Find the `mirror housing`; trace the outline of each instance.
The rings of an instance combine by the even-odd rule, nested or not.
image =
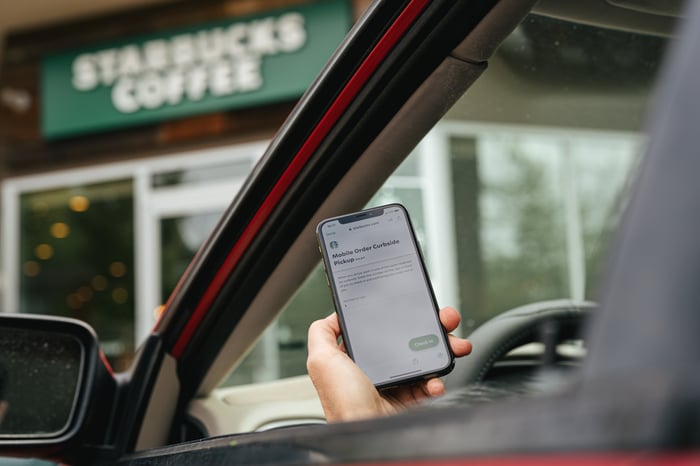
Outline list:
[[[94,330],[82,321],[61,317],[0,313],[0,413],[0,456],[18,456],[73,461],[91,456],[90,450],[98,451],[106,443],[107,424],[113,413],[117,390],[117,384],[110,368],[99,349],[98,341]]]

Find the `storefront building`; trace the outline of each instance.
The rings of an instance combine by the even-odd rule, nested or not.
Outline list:
[[[213,1],[164,3],[154,7],[12,33],[5,40],[1,70],[0,143],[2,187],[2,306],[5,311],[65,315],[84,319],[96,328],[106,354],[118,370],[125,366],[137,345],[152,328],[160,308],[195,253],[262,154],[269,140],[336,48],[368,2],[341,0]]]

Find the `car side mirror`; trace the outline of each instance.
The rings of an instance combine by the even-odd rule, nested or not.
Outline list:
[[[86,323],[72,319],[24,314],[0,314],[0,455],[70,458],[69,449],[79,444],[99,442],[95,437],[99,433],[91,419],[108,417],[111,403],[101,407],[107,399],[113,399],[117,385],[107,365],[102,359],[95,333]],[[107,413],[99,413],[100,408]]]

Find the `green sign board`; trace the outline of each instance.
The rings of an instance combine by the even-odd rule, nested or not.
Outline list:
[[[298,97],[304,92],[338,45],[351,25],[351,11],[347,0],[323,0],[318,2],[248,17],[212,22],[165,33],[152,34],[45,57],[41,62],[42,129],[44,137],[50,139],[161,121],[191,115],[254,106]]]

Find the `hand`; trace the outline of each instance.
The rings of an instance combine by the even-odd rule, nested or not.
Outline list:
[[[336,313],[314,322],[309,327],[307,369],[321,401],[328,422],[345,421],[388,415],[397,413],[427,398],[443,395],[446,391],[442,380],[434,378],[386,390],[379,392],[364,373],[347,354],[343,345],[338,345],[338,339],[341,333]],[[440,319],[444,328],[449,332],[457,328],[461,319],[459,313],[453,308],[447,307],[440,310]],[[471,344],[468,340],[449,335],[449,342],[455,357],[461,357],[471,353]]]

